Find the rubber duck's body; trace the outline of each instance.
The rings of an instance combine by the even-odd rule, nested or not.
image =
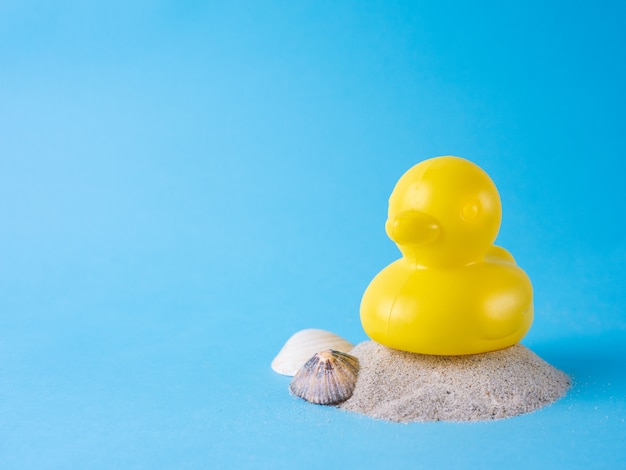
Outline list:
[[[497,189],[487,174],[475,164],[457,157],[437,157],[420,163],[406,172],[398,182],[389,200],[389,211],[386,229],[388,236],[397,244],[403,256],[380,272],[371,282],[363,296],[361,304],[361,319],[365,332],[375,341],[392,348],[423,354],[456,355],[481,353],[508,347],[520,341],[530,328],[533,318],[532,287],[529,279],[506,250],[493,245],[501,223],[501,203]]]

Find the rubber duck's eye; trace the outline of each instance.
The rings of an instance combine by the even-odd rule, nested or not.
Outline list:
[[[462,218],[467,221],[471,221],[475,219],[478,215],[479,211],[479,206],[475,203],[469,203],[471,204],[466,204],[462,209]]]

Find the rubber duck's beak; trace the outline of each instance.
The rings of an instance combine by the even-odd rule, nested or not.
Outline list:
[[[407,211],[391,217],[387,221],[385,225],[387,236],[399,245],[405,245],[424,244],[432,242],[439,237],[440,230],[439,223],[435,218],[424,212],[411,210],[413,211]]]

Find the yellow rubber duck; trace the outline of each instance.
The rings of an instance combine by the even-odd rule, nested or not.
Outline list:
[[[520,341],[529,330],[533,319],[532,286],[525,272],[517,266],[511,254],[503,248],[493,245],[500,227],[502,212],[499,194],[491,178],[476,164],[458,157],[444,156],[423,161],[410,169],[401,177],[390,196],[386,232],[402,252],[402,257],[385,268],[373,279],[363,295],[360,311],[362,325],[368,336],[375,341],[392,348],[417,353],[439,355],[461,355],[487,352],[508,347]]]

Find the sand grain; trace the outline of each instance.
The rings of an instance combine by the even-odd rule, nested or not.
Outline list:
[[[354,394],[340,408],[377,418],[397,422],[428,421],[471,421],[500,419],[531,412],[549,404],[564,396],[570,386],[570,381],[567,375],[547,363],[527,348],[520,345],[489,353],[468,356],[435,356],[415,354],[390,349],[372,341],[366,341],[356,346],[350,353],[360,360],[360,371]]]

